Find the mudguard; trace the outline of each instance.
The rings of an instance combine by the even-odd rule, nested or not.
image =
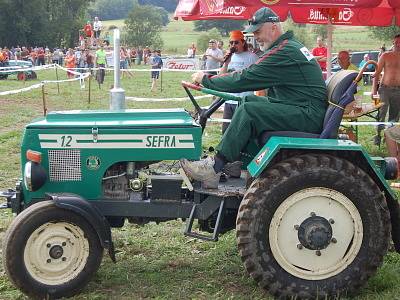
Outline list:
[[[395,194],[385,179],[384,174],[381,167],[376,164],[363,147],[349,140],[324,139],[312,138],[304,138],[284,137],[272,136],[247,167],[247,169],[253,178],[257,178],[262,173],[277,156],[280,152],[284,151],[288,152],[293,151],[300,152],[325,152],[334,156],[343,157],[347,159],[351,158],[353,162],[369,174],[385,195],[391,219],[392,229],[392,236],[396,251],[400,254],[400,207]]]
[[[52,200],[56,206],[63,209],[70,210],[80,215],[91,224],[97,233],[100,241],[103,248],[107,249],[111,259],[115,263],[116,261],[114,247],[112,240],[111,232],[111,228],[106,219],[96,207],[92,205],[87,201],[78,195],[74,194],[46,194],[46,200]]]

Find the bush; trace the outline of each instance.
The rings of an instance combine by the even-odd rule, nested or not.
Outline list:
[[[221,40],[222,38],[219,32],[216,28],[211,29],[211,30],[201,34],[197,40],[197,45],[198,51],[203,52],[208,48],[208,42],[210,39]]]

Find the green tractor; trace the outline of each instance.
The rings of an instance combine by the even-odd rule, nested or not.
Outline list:
[[[339,71],[328,83],[329,99],[333,104],[328,108],[324,134],[318,135],[296,132],[266,132],[256,140],[249,143],[242,160],[247,170],[242,170],[240,178],[225,177],[217,189],[206,189],[186,177],[176,161],[182,158],[197,160],[202,156],[202,132],[209,117],[231,95],[202,88],[186,83],[182,83],[198,113],[193,117],[183,109],[52,112],[26,126],[21,147],[22,177],[15,190],[1,192],[7,201],[2,205],[17,215],[8,229],[4,240],[3,259],[6,272],[15,286],[31,298],[57,298],[75,295],[89,282],[99,268],[105,248],[115,263],[116,259],[110,227],[122,227],[126,221],[137,224],[181,219],[186,222],[184,235],[210,241],[217,241],[220,234],[236,229],[238,250],[247,271],[261,287],[280,298],[332,298],[356,293],[376,271],[381,264],[392,238],[396,250],[400,252],[399,205],[395,195],[385,179],[397,178],[397,161],[369,156],[363,147],[351,141],[338,139],[338,131],[344,104],[341,100],[345,95],[354,93],[353,83],[361,78],[355,71]],[[191,87],[220,97],[207,109],[201,109],[190,91]]]

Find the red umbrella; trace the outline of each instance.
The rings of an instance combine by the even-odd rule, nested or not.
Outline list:
[[[295,22],[299,23],[322,24],[327,24],[330,16],[332,24],[342,25],[365,26],[388,26],[393,24],[393,19],[397,14],[397,24],[400,24],[400,0],[338,0],[328,1],[308,0],[304,1],[300,0],[213,0],[180,0],[175,13],[175,18],[181,18],[185,20],[224,19],[248,20],[257,9],[266,6],[270,7],[280,16],[281,20],[286,20],[289,13]]]
[[[333,0],[329,1],[313,0],[180,0],[175,13],[175,18],[181,18],[185,20],[229,19],[248,20],[259,8],[267,6],[271,8],[278,14],[282,21],[286,20],[289,14],[296,23],[321,24],[328,24],[328,77],[330,74],[330,63],[332,43],[332,24],[337,25],[366,26],[389,26],[393,24],[400,25],[400,0]],[[397,23],[394,22],[396,16]]]

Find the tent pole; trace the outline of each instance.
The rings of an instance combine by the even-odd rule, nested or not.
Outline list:
[[[328,79],[331,75],[331,70],[332,64],[331,66],[332,52],[332,44],[333,30],[333,26],[331,20],[331,16],[328,16],[327,31],[327,77]]]

